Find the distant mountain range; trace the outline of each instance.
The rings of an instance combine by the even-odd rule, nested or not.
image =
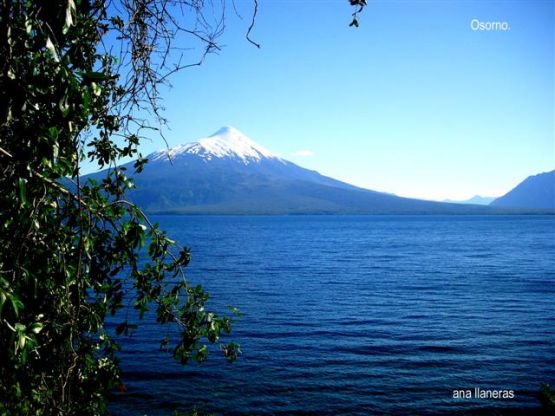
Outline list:
[[[525,208],[546,209],[555,209],[555,170],[553,171],[530,176],[505,195],[494,200],[489,206],[496,207]]]
[[[467,204],[484,205],[488,205],[497,198],[493,197],[486,197],[477,195],[467,200],[452,200],[448,199],[443,201],[444,202],[450,203]]]
[[[456,214],[505,212],[505,208],[493,208],[485,206],[455,204],[411,199],[360,188],[322,175],[315,171],[306,169],[279,157],[256,143],[233,127],[224,127],[212,135],[195,142],[156,152],[146,156],[149,160],[142,173],[134,178],[137,188],[128,194],[129,198],[151,213],[200,214],[425,214]],[[99,172],[86,176],[99,179],[104,173]],[[132,163],[128,163],[128,172],[133,172]]]

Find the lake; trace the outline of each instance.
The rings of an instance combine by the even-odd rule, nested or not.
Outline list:
[[[156,216],[151,218],[182,244],[192,249],[192,262],[186,272],[192,282],[203,284],[211,296],[209,306],[223,312],[230,303],[245,314],[235,324],[232,338],[240,343],[243,353],[236,363],[228,365],[216,349],[205,364],[182,366],[158,350],[164,331],[147,321],[133,336],[122,339],[123,380],[129,391],[116,395],[110,409],[116,415],[169,415],[175,409],[198,409],[220,415],[258,414],[271,415],[347,415],[508,414],[530,414],[540,406],[537,396],[541,383],[555,383],[555,216]],[[453,390],[476,391],[473,389],[514,391],[514,398],[453,398]]]

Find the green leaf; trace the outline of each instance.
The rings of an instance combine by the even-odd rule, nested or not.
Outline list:
[[[47,51],[49,52],[53,59],[57,62],[59,61],[59,58],[58,53],[50,37],[47,37],[46,46]]]
[[[24,306],[23,304],[15,294],[11,294],[13,295],[10,295],[10,299],[14,313],[16,317],[19,317],[19,312]]]
[[[48,134],[50,139],[53,140],[57,140],[58,138],[59,132],[57,127],[50,127],[48,130]]]
[[[66,10],[65,22],[63,28],[63,33],[66,34],[69,30],[69,29],[74,23],[74,16],[76,12],[76,9],[75,4],[73,0],[68,0],[68,2]]]
[[[125,330],[126,332],[127,326],[127,321],[124,322],[120,324],[116,327],[116,335],[121,335]]]
[[[84,79],[97,80],[106,80],[110,78],[105,74],[101,72],[89,71],[87,72],[81,72],[80,74]]]
[[[26,206],[28,204],[26,190],[27,180],[23,178],[19,178],[18,180],[18,184],[20,201],[22,206]]]
[[[203,346],[199,348],[195,356],[195,360],[200,363],[204,361],[208,358],[208,349],[206,345],[203,345]]]
[[[24,333],[19,333],[18,338],[18,340],[17,345],[18,349],[23,349],[27,340],[27,338]]]
[[[4,292],[1,288],[0,291],[0,319],[2,315],[2,312],[5,302],[7,298],[6,292]]]
[[[100,96],[102,92],[102,88],[96,82],[92,82],[91,85],[92,90],[94,95],[96,96]]]
[[[32,324],[30,328],[31,332],[38,334],[43,328],[43,324],[39,322]]]

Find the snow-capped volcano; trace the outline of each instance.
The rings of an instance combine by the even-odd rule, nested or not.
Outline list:
[[[159,151],[147,156],[149,160],[140,174],[133,176],[136,187],[127,194],[129,199],[150,213],[215,214],[364,214],[387,213],[455,213],[484,212],[488,207],[467,206],[409,199],[364,189],[320,174],[315,171],[307,169],[281,158],[262,147],[233,127],[223,127],[212,135],[194,142]],[[101,181],[107,173],[102,171],[84,177]],[[124,165],[128,173],[134,171],[132,161]]]
[[[164,149],[154,153],[148,158],[154,161],[172,160],[184,155],[195,155],[206,161],[210,161],[214,158],[231,158],[240,159],[245,165],[254,162],[260,162],[263,158],[281,160],[278,156],[256,143],[247,136],[234,127],[226,126],[220,129],[209,137],[203,138],[195,142],[179,145],[170,149]]]

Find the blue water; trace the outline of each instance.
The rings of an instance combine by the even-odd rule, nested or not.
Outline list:
[[[123,339],[123,379],[129,391],[115,396],[111,409],[115,415],[168,415],[175,409],[199,409],[219,415],[259,414],[276,415],[350,415],[505,414],[521,408],[520,414],[529,414],[540,406],[536,396],[541,382],[555,383],[555,216],[310,216],[262,217],[161,216],[153,218],[174,238],[192,249],[193,261],[187,272],[191,282],[202,283],[212,296],[212,308],[222,311],[231,303],[245,314],[235,325],[233,339],[240,343],[243,353],[238,362],[228,365],[215,349],[207,363],[183,367],[158,350],[164,331],[148,323],[131,337]],[[515,390],[515,399],[453,399],[453,389],[492,389]]]

